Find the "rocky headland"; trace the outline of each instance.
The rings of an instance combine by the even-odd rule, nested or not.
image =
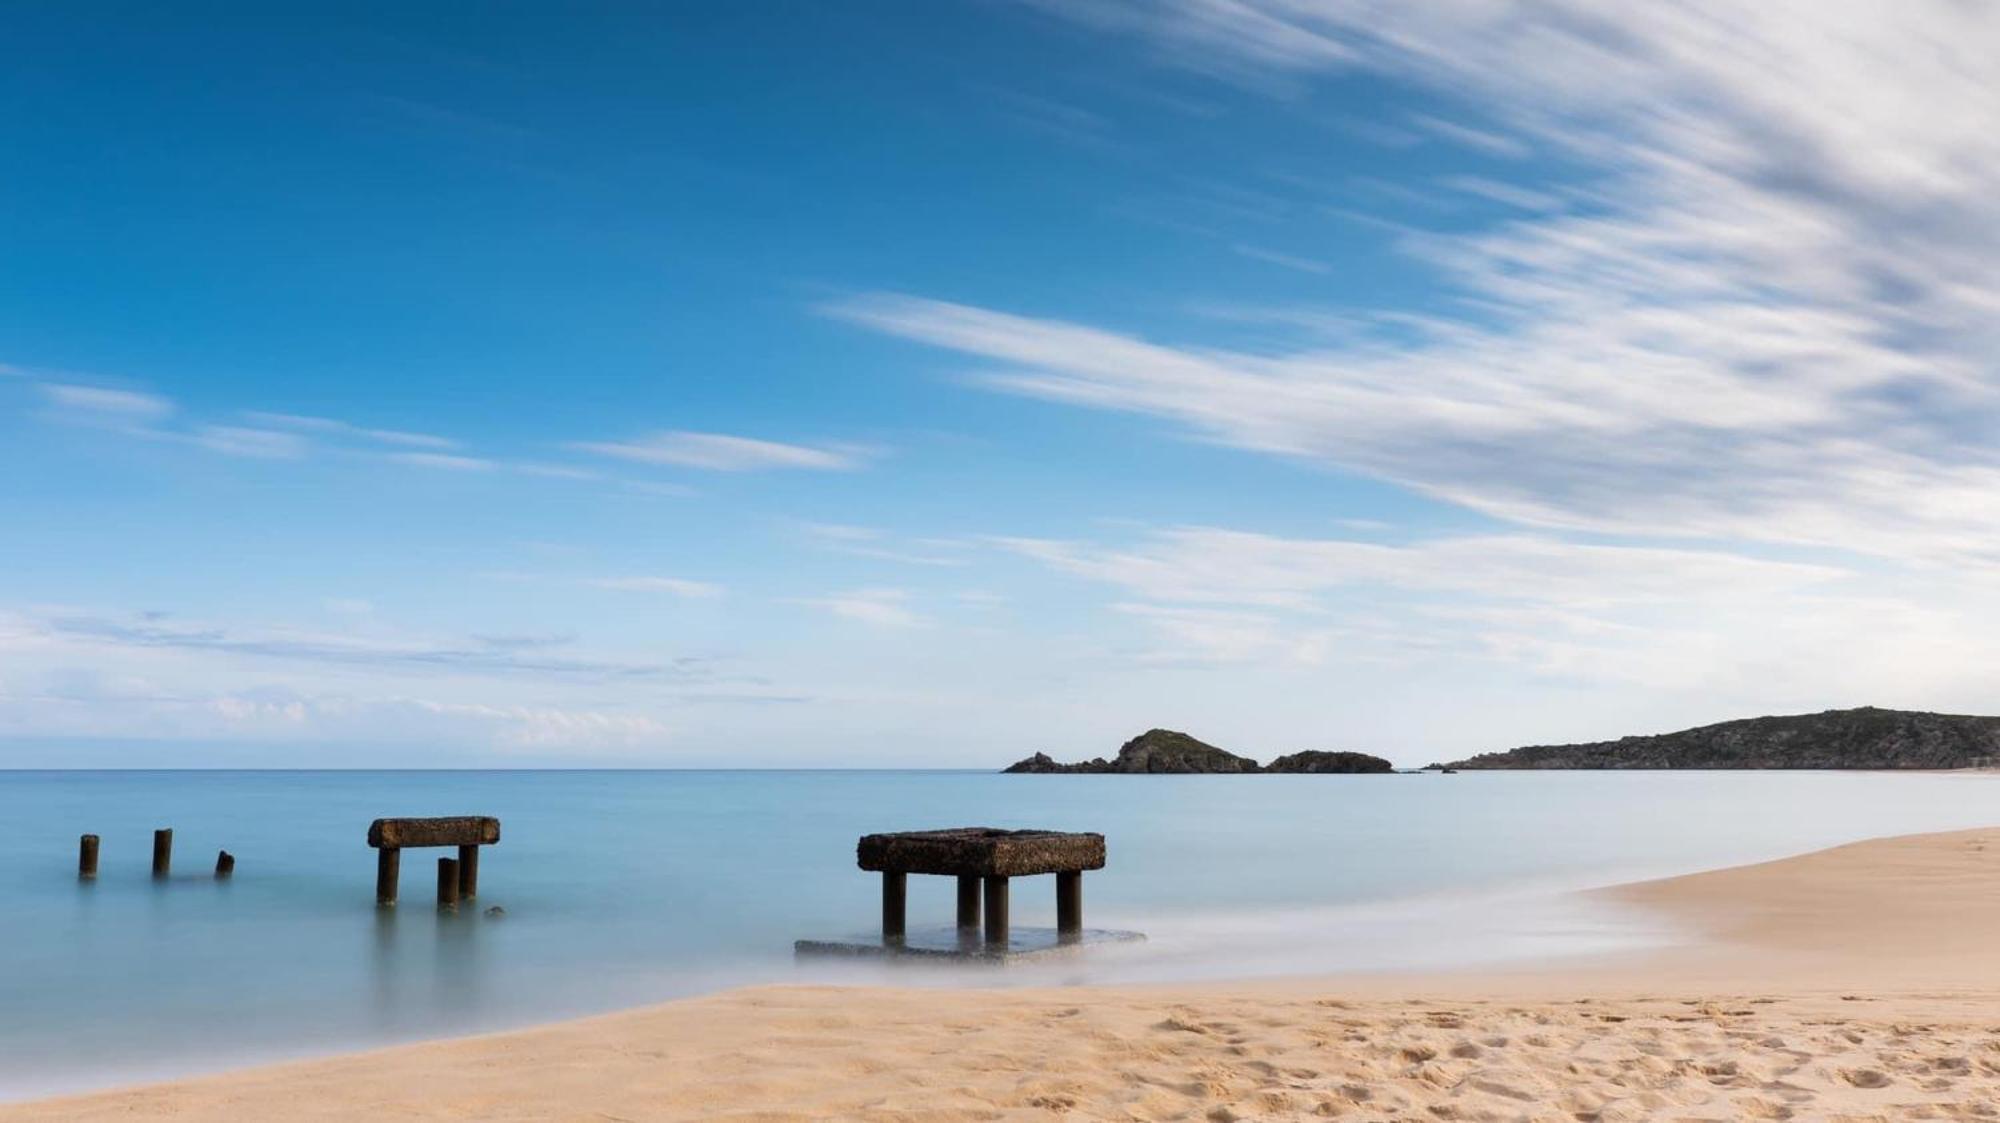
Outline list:
[[[2000,766],[2000,718],[1863,707],[1810,714],[1742,719],[1665,734],[1626,737],[1613,741],[1560,745],[1538,745],[1482,754],[1442,766],[1457,769],[1957,769]]]

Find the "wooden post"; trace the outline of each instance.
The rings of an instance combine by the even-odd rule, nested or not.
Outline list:
[[[92,834],[85,834],[80,837],[78,875],[80,879],[93,879],[97,878],[99,859],[99,836]]]
[[[1056,873],[1057,911],[1057,926],[1059,939],[1074,940],[1080,937],[1082,930],[1082,873],[1078,871],[1065,871]]]
[[[976,876],[961,875],[957,877],[957,913],[956,924],[959,929],[976,929],[980,923],[980,879]]]
[[[904,871],[886,870],[882,874],[882,935],[885,942],[901,942],[906,933],[906,903],[907,875]]]
[[[1009,878],[989,876],[984,879],[985,941],[989,947],[1005,947],[1009,938]]]
[[[459,872],[456,859],[440,857],[438,861],[437,874],[437,901],[440,908],[450,908],[455,909],[458,901]]]
[[[225,850],[221,850],[218,854],[215,867],[215,877],[219,879],[225,879],[232,876],[235,865],[235,857]]]
[[[171,829],[157,829],[154,833],[152,861],[152,875],[156,878],[164,878],[169,875],[171,862],[172,838],[173,833]]]
[[[476,845],[460,845],[458,849],[457,869],[458,873],[458,896],[468,900],[477,896],[478,868],[480,847]]]
[[[393,906],[397,903],[400,859],[400,849],[391,847],[385,847],[378,850],[378,864],[376,894],[377,906]]]

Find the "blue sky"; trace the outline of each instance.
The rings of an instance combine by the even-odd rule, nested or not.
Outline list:
[[[0,79],[0,651],[0,765],[996,765],[1033,751],[1092,756],[1161,724],[1261,757],[1310,747],[1376,750],[1406,763],[1531,741],[1608,736],[1770,711],[1869,703],[1988,711],[1997,498],[1992,315],[2000,306],[1995,18],[1954,5],[1677,3],[1638,13],[1556,1],[1511,4],[1069,3],[44,7],[0,16],[14,61]]]

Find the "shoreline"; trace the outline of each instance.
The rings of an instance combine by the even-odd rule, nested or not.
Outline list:
[[[1706,936],[1694,945],[1508,968],[1062,988],[752,987],[571,1021],[0,1106],[0,1121],[159,1118],[633,1118],[1040,1118],[1058,1110],[1119,1117],[1211,1119],[1412,1111],[1453,1119],[1547,1102],[1604,1123],[1674,1110],[1676,1118],[1773,1118],[2000,1098],[2000,1030],[1990,1026],[2000,995],[2000,827],[1869,840],[1773,861],[1591,891],[1595,895],[1698,927]]]

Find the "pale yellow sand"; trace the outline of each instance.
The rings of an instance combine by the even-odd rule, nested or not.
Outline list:
[[[766,987],[504,1035],[428,1044],[3,1109],[0,1121],[175,1118],[262,1121],[329,1119],[1041,1119],[1228,1119],[1479,1120],[2000,1119],[2000,829],[1862,843],[1790,860],[1611,890],[1619,898],[1702,924],[1713,940],[1686,951],[1501,974],[1316,979],[1204,987],[986,991]]]

